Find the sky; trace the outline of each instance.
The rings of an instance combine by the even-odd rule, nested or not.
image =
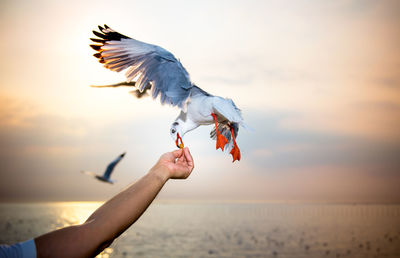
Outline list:
[[[159,195],[159,200],[180,200],[370,202],[400,203],[400,17],[400,3],[396,1],[368,1],[350,0],[328,1],[143,1],[49,1],[0,0],[1,55],[0,75],[0,201],[67,201],[106,200],[145,174],[163,153],[174,150],[175,146],[168,129],[180,111],[176,108],[162,105],[150,98],[138,100],[128,94],[129,89],[96,89],[88,86],[125,81],[124,73],[111,72],[97,62],[89,45],[92,30],[103,24],[136,39],[161,46],[170,51],[182,62],[196,85],[213,94],[231,98],[242,111],[244,119],[255,131],[240,129],[237,141],[242,153],[242,161],[233,163],[230,154],[215,150],[215,143],[209,137],[212,126],[202,127],[185,135],[184,142],[191,149],[195,162],[195,169],[189,179],[169,181]],[[102,173],[109,162],[124,151],[128,152],[113,174],[116,184],[108,185],[81,174],[81,169]]]

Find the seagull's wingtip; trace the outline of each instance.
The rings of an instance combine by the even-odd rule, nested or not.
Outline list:
[[[102,46],[101,45],[97,45],[91,44],[90,46],[93,50],[97,51],[101,51],[100,50]]]

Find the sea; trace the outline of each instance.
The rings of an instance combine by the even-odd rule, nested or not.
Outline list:
[[[220,202],[156,201],[148,209],[139,220],[102,252],[98,257],[274,257],[308,257],[312,258],[337,257],[358,257],[362,258],[375,257],[400,257],[400,205],[358,204],[295,203],[273,202]],[[100,202],[53,202],[49,203],[0,203],[0,243],[9,244],[26,240],[56,229],[84,222],[91,213],[103,203]]]

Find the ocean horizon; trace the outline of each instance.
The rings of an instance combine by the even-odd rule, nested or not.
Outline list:
[[[156,200],[136,223],[124,233],[108,248],[97,257],[400,257],[400,204],[357,203],[280,201],[262,201],[250,200],[242,201],[172,200]],[[103,202],[78,202],[28,202],[0,203],[0,244],[10,244],[29,239],[62,227],[83,223]]]

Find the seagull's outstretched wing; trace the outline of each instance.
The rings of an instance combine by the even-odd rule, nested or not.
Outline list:
[[[80,172],[90,176],[96,177],[98,175],[96,173],[89,171],[82,171]]]
[[[120,155],[108,165],[103,175],[104,178],[109,179],[115,167],[125,155],[127,153],[124,153]]]
[[[122,82],[113,84],[105,85],[91,85],[91,87],[98,88],[107,88],[123,87],[135,87],[136,83],[137,82],[130,81],[132,82]],[[151,85],[149,82],[144,88],[142,91],[138,89],[133,90],[128,93],[130,93],[134,96],[139,99],[143,97],[148,95],[147,92],[147,90],[151,89]]]
[[[113,84],[103,85],[91,85],[91,87],[98,88],[115,87],[122,87],[120,86],[127,87],[135,87],[136,83],[137,82],[130,81],[132,82],[122,82]]]
[[[168,51],[158,46],[146,43],[130,38],[115,31],[106,25],[103,27],[99,26],[100,32],[92,31],[98,38],[91,38],[91,40],[99,44],[89,45],[98,52],[94,56],[110,70],[119,72],[125,69],[129,69],[126,71],[127,83],[137,78],[136,82],[136,86],[139,90],[143,91],[148,83],[151,83],[152,98],[157,98],[160,94],[160,99],[162,104],[166,103],[175,106],[183,107],[190,93],[192,86],[188,73],[179,61]]]

